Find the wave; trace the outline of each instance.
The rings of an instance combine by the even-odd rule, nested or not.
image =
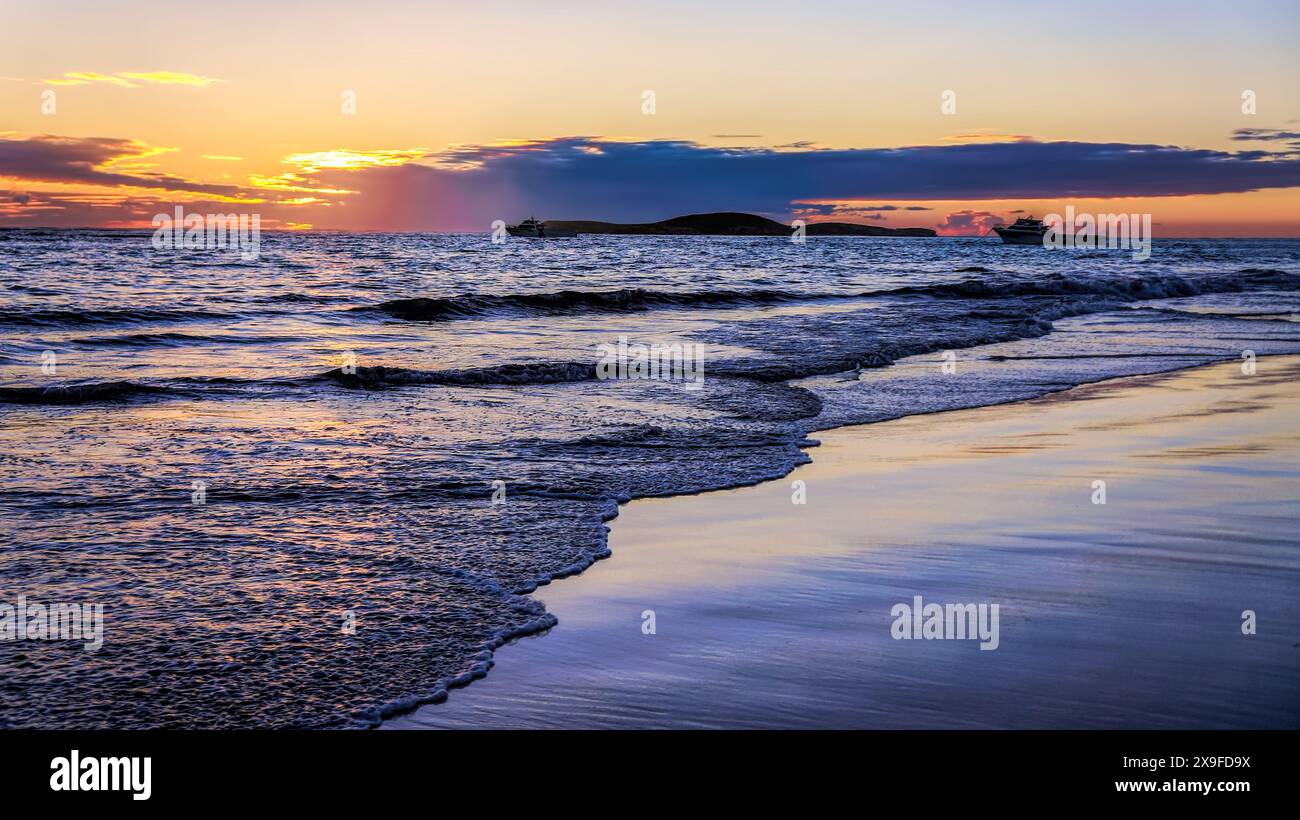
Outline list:
[[[327,304],[340,301],[341,297],[335,295],[319,294],[308,294],[296,292],[287,292],[254,297],[251,301],[261,303],[320,304]],[[276,266],[282,268],[292,266],[280,263]]]
[[[0,228],[0,241],[59,240],[70,242],[78,241],[135,240],[151,236],[152,230],[132,229],[114,229],[110,228],[98,229],[89,228],[79,229],[53,228]]]
[[[178,322],[202,320],[231,320],[240,318],[232,315],[205,311],[174,309],[143,309],[124,308],[120,309],[92,310],[57,309],[35,310],[0,310],[0,325],[10,325],[35,327],[50,326],[79,326],[125,324],[142,324],[156,322]]]
[[[555,316],[610,313],[628,313],[662,309],[722,309],[870,298],[919,296],[942,299],[1000,299],[1035,296],[1096,296],[1127,301],[1194,296],[1210,293],[1232,293],[1255,289],[1300,289],[1300,274],[1273,269],[1247,268],[1233,274],[1092,278],[1074,277],[1058,274],[1031,280],[1018,280],[999,275],[941,283],[857,292],[803,292],[775,289],[705,291],[657,291],[638,287],[604,291],[572,291],[393,299],[377,305],[351,308],[349,312],[379,312],[401,320],[431,322],[490,316]],[[0,309],[0,325],[31,327],[76,327],[202,321],[232,321],[243,318],[236,314],[179,308],[124,308],[92,309]],[[291,293],[266,297],[263,301],[307,304],[332,301],[335,297]],[[88,344],[122,344],[149,343],[149,338],[134,340],[95,339]],[[164,344],[188,341],[184,334],[159,334],[155,340]],[[987,270],[971,266],[958,272]]]
[[[732,417],[767,420],[792,420],[817,415],[821,402],[810,392],[786,382],[811,376],[884,367],[902,358],[942,349],[963,348],[1049,334],[1056,319],[1119,308],[1119,302],[1088,299],[1063,299],[1033,310],[984,305],[955,313],[954,317],[993,323],[975,333],[936,334],[904,345],[876,340],[870,349],[837,348],[833,354],[789,359],[739,359],[711,362],[708,377],[751,382],[742,397],[706,399]],[[379,391],[403,387],[496,387],[590,382],[599,379],[595,361],[542,361],[509,362],[485,367],[430,370],[383,365],[358,366],[349,373],[338,367],[315,375],[275,378],[183,377],[156,384],[127,381],[94,382],[43,387],[0,387],[0,404],[66,405],[190,396],[238,395],[267,388],[307,389],[326,383],[353,390]],[[222,339],[169,333],[82,339],[81,343],[156,345]],[[1142,311],[1185,321],[1225,318],[1221,315],[1145,307]]]
[[[479,368],[453,369],[434,371],[385,366],[356,367],[354,372],[346,373],[339,367],[322,374],[315,380],[328,380],[350,388],[373,390],[410,385],[475,386],[569,383],[595,380],[597,376],[595,362],[553,361],[515,363]]]
[[[125,401],[146,396],[161,396],[178,392],[170,388],[124,380],[117,381],[56,385],[41,387],[0,387],[0,403],[35,405],[77,405],[102,402]]]
[[[901,344],[863,337],[866,346],[844,344],[798,356],[711,361],[709,377],[744,379],[767,385],[810,376],[885,366],[901,358],[938,349],[958,348],[1047,334],[1055,320],[1069,316],[1113,310],[1134,301],[1250,290],[1300,288],[1300,275],[1279,270],[1250,268],[1231,274],[1207,276],[1172,275],[1083,279],[1054,274],[1031,281],[993,281],[972,279],[854,294],[801,294],[776,290],[671,293],[637,289],[399,301],[395,313],[426,316],[510,308],[547,311],[638,310],[658,306],[707,306],[775,304],[807,300],[870,297],[970,300],[969,308],[959,301],[943,314],[946,322],[972,320],[988,324],[969,333],[939,334]],[[596,361],[541,361],[508,362],[485,367],[427,370],[384,365],[359,367],[347,373],[341,367],[313,375],[263,379],[195,377],[166,380],[165,384],[120,381],[0,388],[0,404],[72,405],[184,396],[208,396],[271,388],[306,389],[325,383],[356,390],[381,390],[406,386],[489,387],[589,382],[597,379]],[[0,321],[96,323],[211,318],[221,315],[197,311],[143,310],[0,312]],[[78,345],[161,347],[191,344],[261,343],[286,340],[263,337],[230,337],[172,332],[80,337]],[[798,419],[817,413],[817,403],[801,392],[771,392],[759,403],[721,408],[736,417]],[[1156,308],[1152,313],[1186,321],[1245,316]],[[1264,314],[1250,318],[1291,318]]]
[[[1129,301],[1195,296],[1211,293],[1234,293],[1254,289],[1283,288],[1300,288],[1300,274],[1273,269],[1248,268],[1233,274],[1193,275],[1159,275],[1138,277],[1078,278],[1060,274],[1054,274],[1031,280],[1006,281],[969,279],[956,282],[904,287],[864,295],[921,295],[939,298],[991,299],[1032,296],[1098,296]]]
[[[1155,312],[1179,316],[1192,316],[1203,319],[1232,319],[1266,321],[1295,322],[1300,321],[1300,313],[1294,310],[1272,311],[1253,311],[1181,308],[1177,307],[1151,307],[1146,309]]]
[[[1097,296],[1129,301],[1234,292],[1264,288],[1300,288],[1300,275],[1280,270],[1249,268],[1230,275],[1163,275],[1140,277],[1080,278],[1057,274],[1029,281],[997,277],[857,292],[804,293],[775,289],[673,292],[633,288],[604,291],[572,291],[395,299],[370,307],[358,307],[354,311],[378,311],[406,321],[441,321],[498,315],[515,316],[544,316],[634,312],[658,309],[696,309],[727,308],[884,297],[921,296],[950,299],[992,299],[1034,296]],[[988,272],[976,265],[957,272]]]
[[[560,361],[510,363],[488,367],[439,370],[426,370],[389,366],[362,366],[349,373],[338,367],[317,375],[293,378],[247,379],[224,377],[186,377],[169,380],[170,384],[153,384],[127,380],[53,385],[44,387],[0,387],[0,404],[53,405],[73,405],[124,401],[148,398],[154,399],[227,393],[234,395],[270,388],[302,389],[329,382],[350,389],[375,391],[406,386],[439,386],[456,387],[534,385],[582,382],[597,380],[595,362]]]
[[[572,291],[495,295],[468,295],[440,298],[414,298],[391,300],[378,305],[377,309],[397,318],[414,321],[436,321],[507,313],[515,315],[560,315],[589,312],[608,313],[634,312],[658,308],[690,307],[700,308],[779,304],[810,299],[845,298],[853,294],[805,294],[776,290],[693,292],[667,292],[633,288],[609,291]]]
[[[160,384],[128,380],[68,383],[36,387],[0,387],[0,404],[51,405],[76,405],[205,396],[209,397],[223,392],[237,395],[250,389],[302,386],[304,379],[249,379],[226,377],[180,377]]]
[[[117,335],[89,336],[72,339],[72,343],[79,346],[96,347],[139,347],[146,348],[158,346],[175,347],[190,345],[251,345],[282,343],[300,341],[300,336],[220,335],[193,334],[177,332],[162,332],[160,333],[136,333]]]

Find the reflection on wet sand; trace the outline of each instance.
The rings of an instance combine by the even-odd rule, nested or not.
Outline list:
[[[1300,439],[1293,430],[1300,404],[1300,357],[1262,359],[1253,377],[1232,363],[1168,375],[1117,380],[1018,404],[907,419],[823,433],[813,461],[779,482],[697,496],[632,502],[612,524],[612,558],[538,593],[560,622],[543,640],[525,639],[500,651],[489,678],[387,725],[402,727],[1157,727],[1298,727],[1300,592]],[[999,603],[1002,641],[995,652],[960,641],[892,641],[890,608],[917,595],[933,601]],[[1259,634],[1242,635],[1242,612],[1258,613]],[[791,504],[793,480],[806,482],[807,505]],[[656,635],[638,629],[645,610],[655,611]],[[1106,504],[1092,504],[1095,480],[1106,481]]]

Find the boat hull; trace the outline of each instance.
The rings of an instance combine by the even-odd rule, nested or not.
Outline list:
[[[562,238],[576,238],[577,232],[572,230],[552,229],[543,228],[540,232],[534,229],[528,229],[512,227],[506,229],[510,236],[524,238],[541,238],[545,239]]]
[[[1022,245],[1042,245],[1046,231],[1019,231],[1007,229],[1000,227],[994,228],[1005,244]]]

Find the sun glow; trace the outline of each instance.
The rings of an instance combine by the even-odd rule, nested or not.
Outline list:
[[[420,158],[430,153],[425,149],[358,151],[347,149],[334,149],[336,150],[291,154],[283,158],[283,163],[298,168],[305,173],[313,173],[323,170],[357,170],[370,167],[402,165]]]

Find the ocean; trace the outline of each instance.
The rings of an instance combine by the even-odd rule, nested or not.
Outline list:
[[[491,241],[487,234],[267,233],[256,261],[226,251],[156,250],[147,231],[0,230],[0,605],[85,603],[103,606],[103,645],[92,651],[70,640],[0,640],[0,727],[368,727],[488,672],[494,647],[556,623],[530,592],[609,555],[605,524],[629,498],[691,493],[776,479],[815,455],[816,431],[913,415],[1022,400],[1109,378],[1241,359],[1244,375],[1258,356],[1300,352],[1300,240],[1157,240],[1147,261],[1123,251],[1006,246],[988,239],[645,237]],[[698,378],[601,378],[600,354],[620,345],[685,345],[698,354]]]

